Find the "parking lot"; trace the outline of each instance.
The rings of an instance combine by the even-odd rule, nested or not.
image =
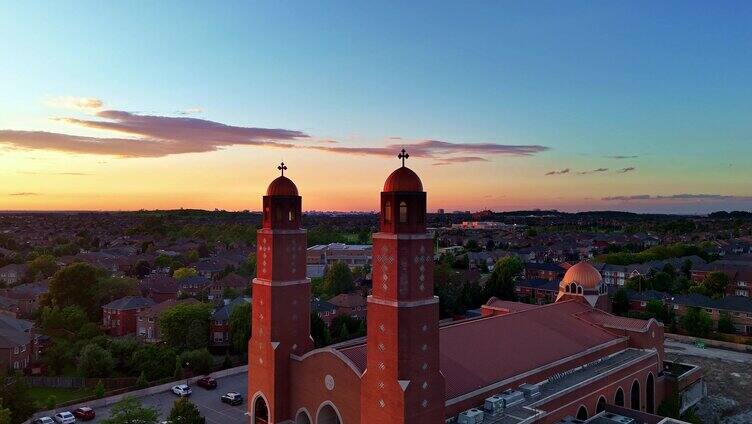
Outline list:
[[[248,419],[246,415],[246,397],[247,373],[242,373],[217,379],[218,387],[213,390],[207,390],[192,384],[191,387],[193,392],[189,399],[200,409],[208,424],[220,424],[247,423]],[[155,407],[160,415],[160,420],[164,420],[168,417],[174,402],[178,398],[170,391],[160,393],[139,398],[144,405]],[[231,406],[220,401],[220,396],[231,391],[242,394],[244,401],[242,405]],[[110,415],[111,406],[99,408],[95,408],[96,417],[93,423],[100,422]]]

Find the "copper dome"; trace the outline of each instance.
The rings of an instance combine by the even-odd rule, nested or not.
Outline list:
[[[268,196],[298,196],[298,191],[296,186],[293,181],[288,178],[284,176],[280,176],[273,180],[268,187],[266,194]]]
[[[602,281],[602,277],[599,271],[589,263],[582,261],[569,268],[566,272],[560,284],[560,287],[564,287],[573,282],[583,287],[583,289],[597,289]]]
[[[416,173],[410,169],[403,166],[392,172],[385,182],[383,190],[385,192],[423,192],[422,182]]]

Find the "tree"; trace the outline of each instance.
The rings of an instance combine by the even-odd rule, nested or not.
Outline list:
[[[721,313],[718,321],[717,328],[718,332],[722,333],[731,334],[736,334],[736,328],[733,323],[731,316],[728,312]]]
[[[203,348],[208,345],[209,333],[209,326],[211,315],[211,305],[200,303],[180,303],[164,311],[158,318],[163,341],[169,346],[181,350],[193,350]]]
[[[2,399],[0,399],[0,424],[11,424],[12,422],[11,412],[9,408],[4,408],[2,404],[3,404]]]
[[[177,280],[182,280],[187,278],[196,276],[197,272],[195,268],[183,267],[176,269],[173,274],[173,277]]]
[[[55,338],[51,346],[46,349],[43,357],[43,361],[48,368],[48,371],[53,375],[62,373],[66,366],[74,360],[73,344],[66,340],[61,338]]]
[[[728,285],[730,281],[729,277],[725,273],[718,271],[714,271],[707,274],[703,280],[699,285],[693,285],[690,289],[691,292],[700,293],[706,296],[718,299],[724,297]]]
[[[132,363],[133,355],[140,347],[139,342],[132,336],[128,336],[126,337],[122,337],[116,338],[110,341],[108,349],[116,362],[116,367],[127,370],[132,369],[134,364]]]
[[[189,250],[189,251],[185,253],[185,259],[186,263],[194,263],[198,261],[200,259],[199,254],[196,250]]]
[[[26,385],[22,379],[14,375],[5,379],[4,384],[0,384],[0,404],[10,411],[10,422],[13,424],[20,424],[30,417],[37,410],[37,406]]]
[[[151,267],[148,261],[144,260],[139,260],[134,266],[132,270],[132,275],[136,276],[137,278],[142,279],[151,272]]]
[[[141,294],[138,288],[138,281],[132,278],[124,277],[106,277],[100,279],[95,286],[94,297],[100,313],[101,311],[101,306],[120,298],[128,296],[137,296]]]
[[[85,263],[74,263],[59,270],[54,274],[49,285],[49,290],[47,299],[51,306],[56,306],[61,308],[74,305],[80,306],[86,313],[90,319],[98,319],[101,305],[96,303],[95,294],[98,281],[103,274],[102,270]]]
[[[58,329],[63,329],[76,334],[86,322],[87,318],[85,311],[79,306],[75,305],[62,307],[56,306],[46,306],[42,308],[37,321],[42,329],[48,331]]]
[[[616,292],[613,299],[612,304],[612,309],[614,314],[621,315],[626,315],[629,309],[629,303],[628,294],[625,288],[621,286]]]
[[[238,353],[247,353],[248,343],[251,333],[251,304],[245,302],[232,309],[229,318],[229,334],[232,350]]]
[[[48,254],[44,254],[37,257],[28,263],[26,274],[27,280],[34,281],[41,279],[45,279],[53,275],[57,271],[58,267],[54,256]]]
[[[475,239],[469,239],[465,244],[465,249],[469,251],[475,252],[480,251],[480,247],[477,240]]]
[[[138,399],[131,397],[126,397],[117,403],[112,407],[110,417],[102,421],[103,424],[131,424],[135,423],[142,424],[156,424],[159,416],[157,410],[151,407],[144,407]]]
[[[521,273],[523,268],[523,264],[519,257],[515,256],[508,256],[497,261],[494,267],[490,277],[486,283],[485,290],[485,294],[487,298],[494,296],[500,299],[511,300],[515,300],[516,295],[514,289],[515,277]]]
[[[141,347],[133,353],[131,363],[134,370],[140,373],[144,373],[149,381],[157,380],[171,376],[174,370],[175,358],[177,354],[173,349],[163,348],[151,345]]]
[[[226,287],[223,289],[222,298],[225,299],[235,299],[241,296],[241,293],[237,290],[231,287]]]
[[[311,335],[314,341],[315,347],[318,348],[326,346],[331,343],[331,337],[329,331],[325,322],[315,313],[311,313]]]
[[[213,369],[213,358],[207,349],[203,349],[193,350],[182,353],[180,357],[182,365],[183,363],[195,373],[193,374],[208,374]]]
[[[712,319],[709,314],[708,314],[701,309],[694,307],[690,307],[682,318],[681,321],[681,325],[688,334],[694,337],[707,337],[710,333],[712,329]]]
[[[145,372],[142,371],[140,374],[136,384],[139,388],[147,388],[149,385]]]
[[[202,424],[206,421],[196,406],[185,397],[182,397],[175,401],[172,409],[168,418],[168,422],[176,424]]]
[[[332,297],[343,293],[347,293],[353,291],[355,288],[352,273],[348,265],[342,262],[336,262],[330,266],[324,277],[324,288],[327,294]]]
[[[81,350],[79,362],[79,370],[87,377],[108,377],[112,372],[115,366],[115,362],[110,353],[110,352],[95,344],[88,344]]]

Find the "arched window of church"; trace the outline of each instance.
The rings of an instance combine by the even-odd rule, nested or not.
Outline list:
[[[392,212],[391,203],[388,201],[385,202],[384,210],[384,214],[383,219],[385,223],[387,223],[391,222],[391,218]]]
[[[267,220],[269,219],[270,210],[269,207],[266,207],[264,210],[264,219]]]
[[[570,287],[571,286],[567,285],[565,287],[565,292],[568,293],[570,292]]]
[[[399,222],[402,223],[406,223],[407,221],[407,206],[406,202],[402,201],[399,205]]]
[[[577,286],[577,292],[578,294],[582,294],[583,292],[583,290],[582,286]]]
[[[294,213],[291,209],[288,213],[288,219],[291,223],[294,219]]]

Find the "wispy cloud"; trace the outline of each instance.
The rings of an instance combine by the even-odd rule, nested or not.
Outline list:
[[[101,99],[90,97],[59,96],[61,97],[53,97],[49,98],[44,101],[45,105],[57,108],[88,110],[95,110],[103,107],[103,103]]]
[[[19,174],[34,175],[50,175],[73,176],[89,176],[93,174],[78,172],[48,172],[26,171],[18,171]]]
[[[555,170],[547,172],[545,175],[549,176],[556,175],[561,175],[568,174],[570,171],[569,167],[561,170]]]
[[[752,196],[723,195],[721,194],[707,194],[703,193],[697,194],[681,193],[683,194],[663,195],[649,195],[645,194],[637,195],[623,195],[619,196],[603,197],[602,200],[607,201],[631,201],[635,200],[639,201],[643,200],[660,201],[716,201],[737,200],[748,201],[752,200]]]
[[[636,155],[614,155],[610,156],[606,156],[606,158],[621,160],[626,159],[633,159],[639,157]]]
[[[185,115],[198,114],[203,113],[203,108],[199,108],[195,107],[197,108],[188,108],[181,110],[177,111],[176,113],[180,115]]]
[[[620,169],[616,172],[619,173],[624,173],[631,172],[637,169],[634,167],[626,167],[621,169]]]
[[[608,168],[599,168],[589,171],[582,171],[576,173],[579,175],[585,175],[590,174],[607,172],[610,169]]]
[[[528,157],[550,149],[540,145],[519,145],[488,143],[456,143],[438,140],[423,140],[404,142],[398,137],[390,137],[386,145],[361,147],[340,145],[336,140],[318,139],[301,131],[277,128],[261,128],[229,125],[214,121],[184,116],[176,117],[142,114],[118,110],[97,110],[90,119],[63,117],[54,119],[78,127],[121,133],[123,137],[97,137],[40,131],[0,130],[0,144],[15,148],[52,150],[70,153],[108,155],[120,157],[160,157],[173,154],[209,152],[233,145],[262,146],[281,148],[300,148],[342,154],[393,157],[400,148],[406,148],[411,156],[434,159],[442,165],[480,161],[488,161],[490,156],[509,156]],[[72,98],[62,103],[94,107],[103,103],[97,99]]]
[[[7,195],[12,196],[34,196],[39,195],[39,193],[29,192],[18,192],[14,193],[10,193]]]

